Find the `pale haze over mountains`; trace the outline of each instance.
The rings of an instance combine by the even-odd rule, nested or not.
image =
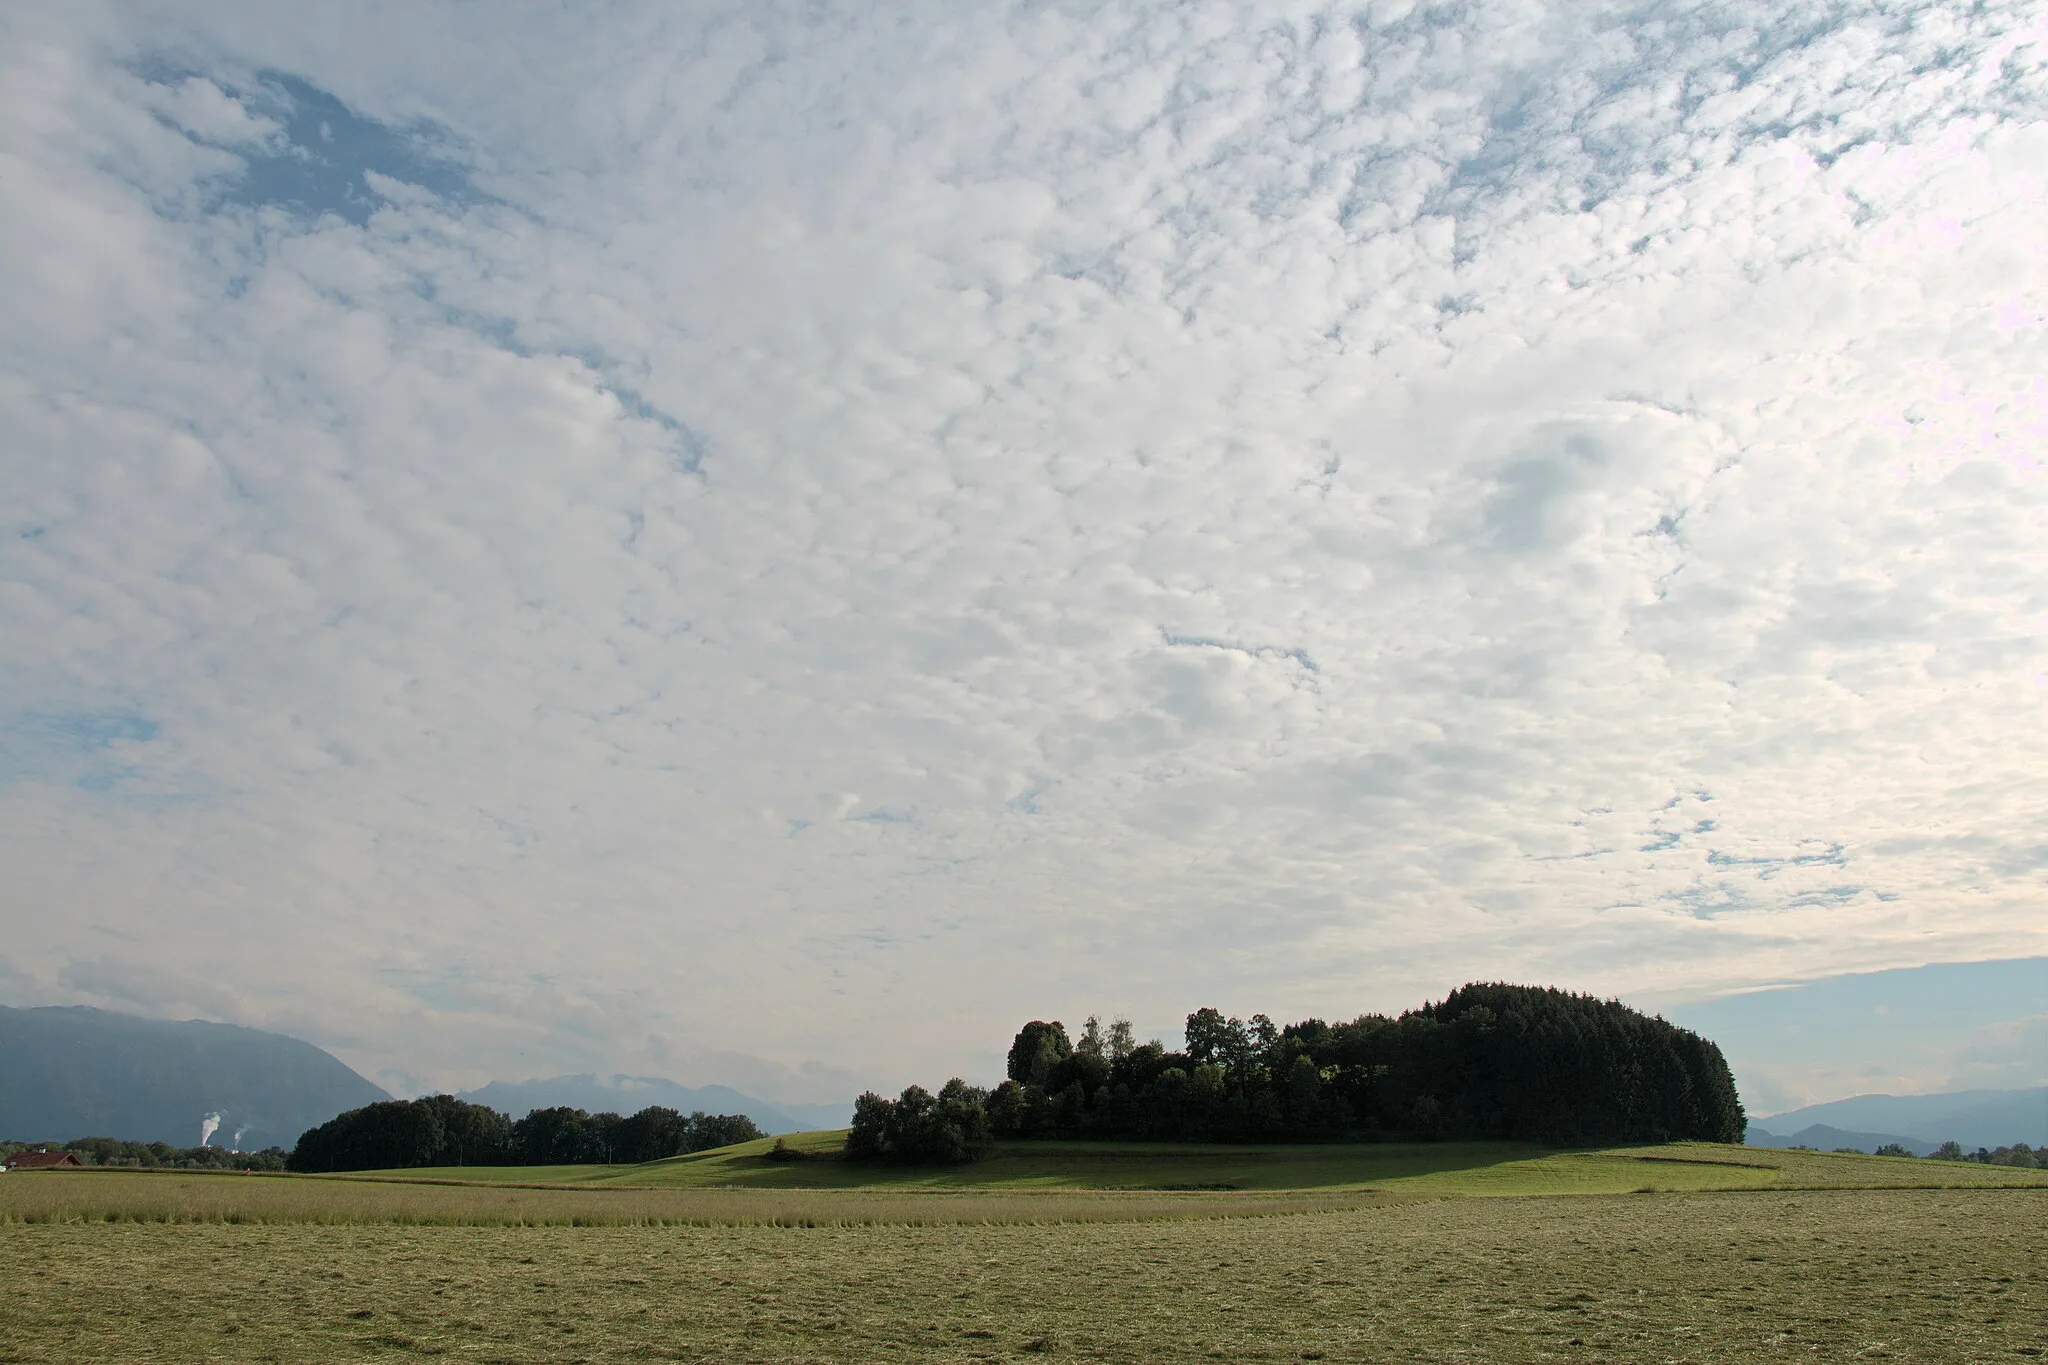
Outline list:
[[[722,1085],[684,1086],[665,1078],[581,1075],[518,1081],[498,1081],[458,1095],[460,1099],[489,1106],[516,1119],[537,1108],[562,1107],[629,1114],[657,1104],[683,1113],[746,1114],[767,1134],[842,1128],[851,1120],[852,1098],[840,1104],[769,1104]]]
[[[2048,1147],[2048,1086],[2016,1091],[1978,1091],[1912,1096],[1872,1095],[1855,1097],[1752,1120],[1750,1138],[1752,1145],[1787,1146],[1796,1142],[1825,1150],[1847,1144],[1870,1150],[1889,1141],[1900,1141],[1919,1156],[1947,1141],[1956,1141],[1966,1149],[1993,1148],[2023,1142],[2033,1147]]]
[[[1725,1051],[1751,1113],[1775,1116],[1807,1105],[1854,1096],[2026,1088],[2048,1078],[2048,957],[1973,963],[1955,963],[1839,977],[1667,1007],[1672,1020],[1714,1039]]]
[[[1550,983],[1648,1005],[1724,1039],[1756,1113],[1849,1096],[2048,1084],[2048,632],[2048,28],[2023,0],[1353,3],[415,5],[81,0],[0,13],[0,1001],[217,1021],[308,1039],[393,1094],[476,1088],[502,1077],[672,1077],[801,1105],[958,1074],[987,1079],[1022,1021],[1120,1014],[1167,1038],[1198,1005],[1288,1019],[1404,1010],[1472,979]]]
[[[0,1008],[0,1140],[63,1141],[92,1136],[246,1150],[293,1146],[302,1132],[347,1110],[393,1098],[330,1055],[299,1039],[203,1021],[152,1020],[84,1007]],[[496,1082],[459,1097],[521,1118],[532,1108],[564,1106],[629,1114],[656,1104],[686,1113],[747,1114],[766,1132],[783,1133],[845,1126],[852,1103],[777,1107],[724,1086],[687,1087],[656,1078],[569,1076],[522,1082]]]
[[[188,1147],[208,1144],[244,1150],[292,1146],[301,1132],[343,1111],[391,1097],[318,1048],[298,1039],[204,1021],[150,1020],[83,1007],[0,1008],[0,1139],[39,1141],[99,1136]]]

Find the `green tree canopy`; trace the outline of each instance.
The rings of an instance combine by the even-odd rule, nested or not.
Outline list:
[[[1042,1084],[1053,1067],[1074,1052],[1063,1024],[1058,1021],[1034,1020],[1024,1026],[1017,1034],[1008,1053],[1008,1078],[1021,1083]]]

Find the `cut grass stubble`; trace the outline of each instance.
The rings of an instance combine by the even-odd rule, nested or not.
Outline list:
[[[699,1189],[582,1189],[358,1180],[71,1174],[19,1180],[0,1192],[0,1223],[189,1223],[513,1227],[924,1226],[1157,1220],[1170,1218],[1249,1217],[1319,1211],[1400,1197],[1369,1192],[1227,1195],[1084,1192],[887,1192]]]
[[[2038,1191],[1925,1189],[1447,1199],[1280,1217],[963,1226],[490,1227],[20,1224],[0,1235],[0,1270],[11,1290],[0,1320],[0,1358],[21,1365],[97,1360],[402,1360],[427,1355],[482,1362],[991,1360],[1051,1354],[1091,1360],[1569,1361],[2014,1360],[2041,1346],[2048,1259],[2036,1235],[2048,1203]]]
[[[51,1171],[0,1178],[0,1362],[11,1365],[98,1360],[396,1361],[431,1355],[480,1362],[1011,1360],[1054,1354],[1092,1360],[1568,1361],[2021,1360],[2048,1347],[2048,1172],[1695,1145],[1547,1155],[1505,1148],[1201,1149],[1130,1146],[1011,1150],[971,1172],[878,1175],[871,1188],[762,1188],[746,1176],[766,1164],[742,1149],[639,1168],[578,1169],[576,1185],[533,1181],[534,1171],[399,1173],[388,1179]],[[1325,1188],[1169,1191],[1173,1183],[1278,1184],[1314,1175]],[[840,1184],[862,1169],[814,1161],[813,1178]]]

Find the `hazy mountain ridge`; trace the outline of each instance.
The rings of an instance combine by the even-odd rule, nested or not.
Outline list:
[[[744,1114],[769,1134],[845,1127],[850,1120],[851,1104],[830,1105],[769,1103],[720,1084],[691,1087],[663,1078],[614,1075],[606,1079],[590,1073],[519,1081],[493,1081],[477,1089],[458,1093],[457,1098],[504,1112],[516,1120],[536,1108],[572,1107],[594,1112],[608,1111],[629,1114],[653,1105],[689,1112]]]
[[[1804,1147],[1822,1151],[1852,1148],[1867,1153],[1892,1145],[1904,1147],[1916,1156],[1926,1156],[1940,1145],[1936,1142],[1896,1134],[1850,1131],[1816,1123],[1791,1134],[1781,1134],[1751,1124],[1746,1139],[1747,1145],[1770,1148]]]
[[[193,1147],[209,1132],[214,1146],[292,1147],[300,1133],[344,1111],[391,1097],[318,1046],[285,1035],[213,1022],[159,1020],[80,1006],[0,1008],[0,1136],[29,1141],[66,1141],[91,1135]],[[208,1114],[220,1116],[216,1128],[204,1129]]]
[[[0,1138],[62,1142],[93,1135],[187,1147],[198,1144],[207,1114],[220,1114],[213,1145],[292,1147],[300,1133],[346,1111],[393,1097],[314,1044],[282,1034],[206,1021],[166,1021],[84,1006],[0,1007]],[[685,1086],[665,1078],[585,1074],[520,1081],[493,1081],[458,1097],[520,1117],[533,1109],[560,1106],[629,1113],[654,1105],[717,1114],[745,1114],[770,1134],[840,1128],[850,1122],[851,1104],[772,1104],[723,1085]]]
[[[2024,1142],[2033,1145],[2048,1144],[2048,1086],[2017,1090],[1977,1090],[1920,1095],[1863,1095],[1752,1119],[1750,1145],[1783,1146],[1797,1142],[1817,1147],[1824,1144],[1806,1138],[1805,1130],[1819,1127],[1851,1137],[1869,1137],[1927,1150],[1952,1139],[1967,1149],[1990,1148]],[[1760,1132],[1772,1135],[1773,1141],[1757,1141]],[[1855,1141],[1828,1145],[1862,1145]]]

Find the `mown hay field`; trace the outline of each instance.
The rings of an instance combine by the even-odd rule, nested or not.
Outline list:
[[[85,1171],[9,1177],[0,1187],[0,1229],[11,1223],[223,1223],[239,1225],[396,1225],[488,1227],[721,1226],[811,1226],[1047,1223],[1283,1214],[1349,1207],[1400,1197],[1372,1192],[1303,1191],[1233,1195],[1193,1192],[923,1191],[588,1188],[309,1177],[241,1177],[186,1173],[138,1174]]]
[[[933,1226],[514,1227],[185,1223],[34,1223],[0,1227],[0,1359],[11,1362],[453,1360],[511,1362],[1019,1360],[1050,1356],[1092,1361],[2020,1361],[2048,1346],[2048,1199],[2039,1189],[1776,1191],[1436,1200],[1269,1217]]]
[[[0,1362],[454,1360],[493,1362],[1004,1360],[1656,1361],[2027,1361],[2048,1350],[2048,1174],[1955,1164],[1681,1145],[1594,1153],[1442,1152],[1416,1169],[1391,1152],[1379,1186],[1279,1191],[1099,1190],[1037,1187],[810,1189],[514,1186],[299,1177],[53,1171],[0,1178]],[[1179,1174],[1230,1153],[1160,1150],[1155,1164]]]

